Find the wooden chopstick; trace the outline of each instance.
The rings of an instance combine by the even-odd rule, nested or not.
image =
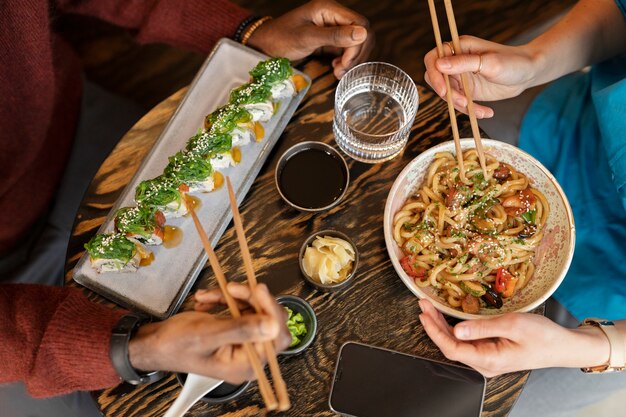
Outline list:
[[[257,281],[241,218],[238,208],[235,195],[228,175],[226,179],[231,209],[233,215],[233,219],[249,285],[253,292],[257,286]],[[273,343],[270,340],[263,343],[278,398],[278,411],[286,411],[291,407],[286,385],[282,377]],[[257,314],[262,314],[260,306],[256,302],[252,302]]]
[[[452,99],[452,93],[448,74],[444,74],[443,73],[446,87],[446,98],[452,130],[454,140],[458,166],[459,166],[459,174],[461,179],[465,180],[465,172],[462,152],[460,142],[460,136],[457,123],[456,114]],[[440,58],[445,56],[437,15],[436,9],[434,4],[434,0],[428,0],[429,7],[432,23],[437,48],[438,56]]]
[[[209,259],[210,264],[215,274],[219,286],[223,294],[232,317],[237,318],[241,317],[241,313],[235,301],[227,289],[227,282],[225,276],[217,258],[212,248],[205,231],[200,222],[195,211],[191,208],[190,213],[192,217],[196,228]],[[263,369],[260,359],[256,350],[250,342],[243,343],[243,345],[259,383],[259,389],[262,397],[268,410],[276,410],[278,405],[276,398]],[[184,196],[187,202],[187,195]],[[192,207],[190,203],[188,207]]]
[[[471,92],[469,88],[469,83],[466,73],[461,73],[461,79],[462,85],[468,102],[467,107],[473,136],[483,174],[485,179],[489,179],[481,140],[477,120],[475,114],[474,105]],[[452,5],[451,0],[444,0],[445,8],[452,39],[454,49],[458,54],[462,51]]]

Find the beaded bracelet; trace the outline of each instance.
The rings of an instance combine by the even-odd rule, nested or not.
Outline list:
[[[250,38],[257,29],[263,24],[269,20],[273,19],[272,18],[271,16],[266,16],[257,20],[246,28],[242,36],[240,41],[243,45],[247,45],[248,42]]]
[[[260,19],[260,17],[255,15],[251,15],[244,19],[238,27],[233,37],[233,41],[234,40],[237,42],[241,42],[242,36],[244,32],[248,27],[251,24],[259,19]]]

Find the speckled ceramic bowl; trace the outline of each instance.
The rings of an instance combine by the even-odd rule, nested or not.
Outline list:
[[[499,160],[509,164],[529,177],[533,186],[539,190],[546,196],[551,209],[542,243],[538,248],[535,260],[537,268],[533,277],[523,289],[506,301],[501,309],[481,309],[480,314],[469,314],[453,308],[442,298],[437,295],[432,287],[419,288],[400,266],[400,260],[403,254],[393,238],[393,217],[413,191],[421,185],[428,168],[431,164],[436,153],[448,151],[454,153],[454,143],[450,141],[431,148],[421,154],[409,163],[396,179],[387,199],[384,216],[384,230],[386,246],[393,265],[398,274],[407,287],[419,298],[426,298],[433,302],[436,308],[445,314],[462,319],[472,319],[499,315],[510,312],[527,312],[539,306],[551,296],[563,280],[570,265],[574,250],[575,240],[575,231],[573,215],[568,201],[563,191],[551,173],[533,157],[512,145],[494,140],[482,139],[485,152]],[[461,144],[463,150],[474,147],[473,139],[462,139]]]

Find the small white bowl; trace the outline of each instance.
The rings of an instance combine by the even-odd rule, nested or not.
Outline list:
[[[566,196],[553,175],[537,160],[522,150],[506,143],[494,140],[482,139],[485,152],[502,162],[509,164],[529,177],[531,184],[545,195],[550,205],[550,214],[547,221],[545,234],[538,250],[541,254],[535,260],[538,264],[534,275],[525,287],[512,297],[506,300],[502,308],[498,309],[482,308],[479,314],[469,314],[451,307],[445,300],[437,295],[432,287],[419,288],[400,265],[400,260],[403,256],[402,251],[393,238],[393,217],[407,199],[421,184],[437,152],[455,152],[453,141],[446,142],[428,149],[410,162],[397,177],[387,198],[384,215],[384,231],[386,246],[394,268],[406,286],[419,298],[428,298],[441,313],[462,319],[471,319],[491,317],[511,312],[528,312],[539,306],[551,296],[563,280],[569,268],[573,255],[575,243],[575,229],[572,211]],[[474,148],[474,139],[461,139],[462,150]]]

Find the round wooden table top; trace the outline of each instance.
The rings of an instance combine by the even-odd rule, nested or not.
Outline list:
[[[363,164],[349,159],[351,183],[346,197],[339,205],[323,213],[312,214],[295,211],[282,201],[275,187],[274,171],[278,158],[288,147],[305,140],[321,141],[335,146],[332,130],[334,93],[337,83],[326,60],[306,60],[298,66],[313,79],[312,87],[271,153],[240,208],[259,281],[267,283],[274,294],[293,294],[308,300],[318,316],[318,333],[313,345],[300,355],[278,358],[293,406],[284,416],[331,416],[328,400],[338,349],[346,341],[357,341],[411,354],[447,361],[425,333],[418,319],[420,311],[416,298],[399,279],[389,260],[383,236],[383,210],[388,193],[396,177],[407,163],[428,147],[450,139],[451,133],[446,104],[428,88],[418,84],[420,104],[408,144],[403,153],[391,161],[374,165]],[[72,270],[83,251],[83,245],[97,230],[174,112],[187,90],[182,89],[155,107],[128,132],[100,168],[83,200],[68,249],[66,282],[73,286]],[[329,228],[343,231],[355,241],[361,257],[358,275],[352,286],[336,294],[321,292],[306,285],[300,274],[297,257],[302,241],[313,232]],[[125,384],[94,394],[106,417],[161,416],[177,397],[180,387],[173,374],[162,380],[146,386],[134,387]],[[512,6],[497,14],[498,0],[482,0],[488,7],[474,6],[475,2],[459,2],[457,9],[459,26],[477,13],[485,14],[470,33],[487,37],[494,27],[502,27],[511,36],[524,27],[519,11],[526,11],[527,19],[536,19],[538,10],[549,17],[564,9],[569,3],[511,0]],[[386,48],[399,33],[391,28],[377,30],[379,45],[386,52],[376,58],[397,64],[417,80],[423,75],[414,68],[424,55],[404,52],[413,50],[424,51],[433,43],[430,26],[425,3],[419,5],[419,24],[397,26],[408,32],[403,42],[396,42],[399,48]],[[526,371],[488,379],[483,416],[506,416],[519,395],[528,376]],[[255,382],[236,400],[223,405],[196,404],[189,412],[189,416],[256,416],[266,414]],[[240,281],[245,277],[234,229],[229,227],[215,248],[226,275]],[[204,268],[193,288],[215,287],[215,282],[211,269]],[[461,116],[459,123],[462,138],[471,136],[468,119]],[[382,2],[361,2],[363,8],[382,7]],[[95,302],[109,302],[97,294],[86,291]],[[385,11],[376,9],[366,13],[372,20]],[[408,11],[415,3],[407,0],[393,4],[404,4]],[[182,309],[191,308],[189,297]]]
[[[338,348],[346,341],[357,341],[399,351],[447,361],[424,332],[418,318],[420,311],[416,298],[399,279],[389,260],[383,237],[383,211],[386,198],[394,180],[406,164],[426,148],[451,138],[446,104],[428,89],[419,86],[420,106],[407,146],[401,155],[386,163],[374,165],[364,164],[348,159],[351,181],[348,194],[339,205],[324,213],[312,214],[295,211],[282,201],[275,187],[274,170],[279,156],[292,144],[306,140],[321,141],[335,146],[332,131],[333,99],[336,82],[328,66],[312,59],[301,67],[314,80],[311,89],[275,147],[240,208],[259,280],[268,284],[273,294],[295,294],[305,299],[313,306],[318,318],[318,333],[313,345],[300,355],[280,358],[281,369],[289,390],[293,406],[286,416],[335,415],[328,408],[328,399]],[[83,201],[70,245],[67,278],[71,282],[71,268],[82,253],[82,245],[93,235],[184,96],[184,88],[154,108],[128,132],[99,170]],[[305,284],[300,274],[297,255],[303,240],[312,232],[330,228],[343,231],[355,241],[361,257],[357,280],[347,290],[334,294],[318,291]],[[99,405],[106,416],[161,416],[180,392],[176,378],[172,375],[162,381],[137,388],[123,385],[98,393]],[[505,416],[518,396],[528,375],[525,371],[488,380],[483,416]],[[196,404],[188,414],[193,416],[212,415],[254,416],[264,413],[256,382],[237,400],[224,405]],[[234,229],[230,227],[222,237],[216,251],[227,276],[242,279],[244,274]],[[216,287],[212,272],[209,267],[203,271],[196,283],[196,288]],[[470,136],[469,124],[464,117],[460,123],[462,136]],[[191,307],[189,299],[183,308]],[[94,299],[103,299],[92,293]]]

